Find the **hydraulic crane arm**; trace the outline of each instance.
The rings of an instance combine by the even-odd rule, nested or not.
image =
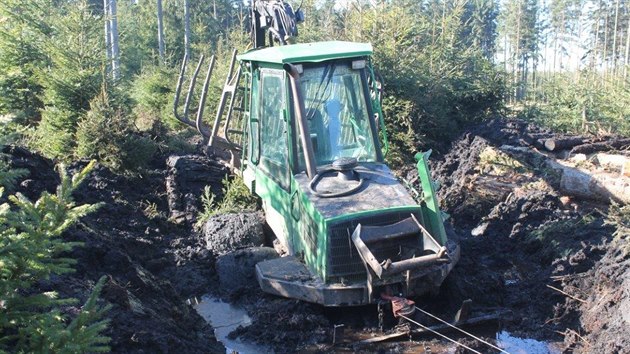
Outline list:
[[[304,21],[304,16],[301,10],[294,11],[292,7],[288,2],[281,0],[253,0],[251,11],[251,19],[252,23],[251,34],[254,48],[264,47],[265,45],[273,46],[274,42],[284,45],[292,43],[294,38],[298,36],[297,24]],[[266,38],[268,34],[270,43],[266,44]]]

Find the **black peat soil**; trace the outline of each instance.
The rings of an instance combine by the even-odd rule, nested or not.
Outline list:
[[[473,299],[473,314],[503,313],[500,327],[515,336],[553,342],[564,342],[565,352],[592,352],[593,348],[605,348],[604,352],[623,352],[628,350],[624,330],[627,326],[628,289],[627,259],[614,252],[615,248],[610,242],[613,229],[604,225],[604,214],[608,206],[563,195],[556,190],[556,176],[525,161],[519,169],[498,172],[482,164],[481,156],[504,145],[533,148],[531,136],[541,135],[554,136],[549,132],[517,120],[495,120],[471,128],[452,144],[451,150],[432,163],[433,176],[441,186],[439,193],[443,209],[449,213],[455,230],[460,239],[461,259],[437,296],[415,299],[419,306],[443,318],[451,319],[464,299]],[[255,287],[231,292],[223,290],[225,298],[246,308],[253,319],[253,325],[233,331],[232,336],[270,346],[278,352],[312,351],[317,352],[353,351],[366,352],[411,352],[428,342],[384,344],[361,347],[353,346],[352,341],[384,334],[378,329],[377,310],[375,305],[351,309],[326,309],[313,305],[266,295]],[[332,346],[333,326],[344,324],[346,337],[341,345]],[[588,318],[586,310],[597,305],[612,316],[598,316],[598,322]],[[606,302],[599,297],[603,294],[613,298],[616,302]],[[397,323],[390,317],[386,323],[390,329]],[[595,292],[592,284],[608,284]],[[414,170],[406,178],[413,183]],[[452,350],[438,345],[437,350]],[[493,331],[486,336],[494,340]],[[488,347],[477,347],[484,353]]]
[[[163,160],[155,163],[154,168],[141,176],[127,177],[114,174],[105,167],[97,165],[80,188],[73,195],[77,205],[104,202],[103,206],[96,212],[86,216],[62,235],[66,241],[82,241],[85,246],[75,248],[69,256],[77,260],[74,273],[54,277],[38,285],[42,291],[57,291],[62,298],[73,297],[84,303],[101,275],[108,277],[101,294],[102,301],[113,305],[105,316],[111,320],[107,334],[112,340],[110,344],[112,352],[127,353],[225,353],[225,349],[215,338],[213,330],[185,300],[189,297],[206,293],[212,284],[214,258],[208,254],[188,251],[194,243],[189,225],[176,223],[170,219],[165,181],[169,173]],[[53,162],[20,147],[4,146],[3,152],[9,154],[10,167],[27,169],[30,173],[18,182],[17,191],[34,200],[45,190],[54,192],[59,181]],[[72,174],[85,166],[86,162],[78,162],[67,168]],[[71,314],[77,309],[67,308],[64,312]]]
[[[65,233],[68,240],[85,242],[85,246],[74,250],[72,256],[78,259],[77,272],[41,284],[42,289],[54,289],[64,296],[85,300],[99,276],[107,275],[109,279],[101,298],[115,306],[107,315],[111,320],[110,334],[113,352],[226,352],[215,339],[212,330],[185,300],[210,293],[248,311],[253,325],[237,328],[229,337],[260,344],[278,353],[315,352],[412,352],[433,346],[436,341],[388,343],[369,347],[352,346],[354,341],[380,335],[376,306],[334,309],[264,294],[253,279],[254,269],[248,274],[238,274],[246,286],[233,286],[221,281],[222,257],[259,257],[259,253],[245,249],[230,253],[233,248],[256,246],[264,239],[262,219],[256,212],[214,216],[200,231],[193,228],[203,186],[210,185],[220,199],[221,182],[227,171],[216,158],[195,155],[163,158],[141,177],[124,177],[98,166],[75,197],[78,204],[105,202],[105,206]],[[612,242],[613,229],[603,223],[608,206],[563,195],[555,187],[555,176],[524,161],[518,169],[495,169],[480,157],[505,145],[532,148],[531,136],[550,133],[518,120],[494,120],[471,128],[452,144],[451,149],[431,164],[433,176],[440,184],[439,197],[460,240],[461,259],[436,296],[415,299],[418,306],[446,319],[452,318],[463,299],[473,299],[473,314],[502,311],[502,327],[516,336],[564,343],[564,352],[589,353],[630,353],[628,330],[630,323],[630,257]],[[43,190],[53,191],[58,182],[53,163],[23,149],[5,147],[13,166],[30,169],[30,175],[19,181],[18,190],[33,199]],[[345,330],[340,345],[332,346],[335,325],[343,325]],[[244,241],[226,248],[216,243],[231,236]],[[385,321],[389,331],[396,324],[391,316]],[[76,163],[69,170],[77,171],[85,163]],[[414,174],[412,170],[406,178],[413,183]]]
[[[494,120],[471,129],[454,142],[450,151],[433,166],[434,177],[442,184],[439,193],[444,209],[450,214],[460,238],[462,252],[461,259],[441,291],[452,305],[468,297],[478,305],[490,307],[495,306],[512,311],[504,321],[505,329],[518,336],[551,341],[564,341],[564,351],[582,353],[630,353],[628,334],[630,326],[630,256],[621,251],[618,243],[612,242],[613,229],[603,223],[607,206],[563,195],[555,189],[555,176],[548,171],[528,165],[528,161],[520,161],[526,169],[500,175],[490,173],[479,167],[480,156],[487,147],[496,149],[503,145],[532,148],[530,137],[542,133],[538,127],[516,120]]]

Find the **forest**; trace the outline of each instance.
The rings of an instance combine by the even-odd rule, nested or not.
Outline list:
[[[119,322],[123,321],[111,291],[125,288],[123,279],[80,263],[90,235],[109,225],[100,215],[111,212],[125,220],[127,207],[137,220],[121,233],[137,248],[134,231],[143,238],[163,232],[180,235],[199,231],[208,217],[249,208],[257,203],[221,166],[210,164],[217,177],[193,196],[200,220],[184,226],[173,225],[163,181],[172,156],[202,155],[204,141],[173,115],[173,101],[179,72],[185,55],[195,64],[201,56],[217,58],[205,109],[210,120],[217,107],[233,49],[241,53],[251,49],[250,1],[216,0],[0,0],[0,182],[2,186],[0,214],[0,352],[68,352],[137,351],[143,345],[160,352],[172,351],[185,342],[185,351],[197,352],[207,344],[184,336],[171,342],[140,338],[138,345],[120,339]],[[426,0],[303,0],[289,2],[306,15],[296,40],[301,43],[335,40],[371,43],[374,49],[373,61],[383,86],[382,108],[390,144],[386,162],[403,180],[414,163],[414,153],[432,149],[439,158],[448,157],[464,132],[500,120],[522,122],[521,133],[549,137],[578,137],[584,141],[616,141],[627,152],[630,135],[630,2],[626,0]],[[559,219],[571,230],[606,230],[606,242],[630,243],[630,207],[615,199],[569,220],[568,211]],[[154,271],[150,266],[157,256],[141,260],[125,255],[120,262],[143,266],[157,275],[143,282],[149,290],[163,279],[182,276],[174,266]],[[442,201],[462,229],[473,229],[484,213],[472,222],[469,202]],[[179,286],[164,292],[178,304],[178,316],[188,319],[191,315],[180,300],[199,293]],[[555,220],[537,223],[530,235],[540,241],[556,230]],[[80,286],[55,287],[77,271],[86,274]],[[446,199],[452,184],[445,164],[435,168],[444,173]],[[501,201],[491,192],[490,201],[474,205],[486,208]],[[324,316],[315,310],[292,304],[294,310]],[[167,254],[176,258],[193,257],[179,249]],[[194,331],[212,333],[195,319]],[[601,258],[606,249],[592,247],[589,252]],[[630,350],[624,343],[612,348],[620,352]],[[580,333],[562,333],[579,342]],[[100,190],[99,183],[114,188],[116,192]],[[126,193],[146,193],[127,201]],[[509,143],[485,138],[497,147]],[[161,246],[175,241],[156,237]],[[198,106],[199,84],[192,105]],[[621,259],[628,264],[627,245]],[[505,155],[490,156],[494,164]],[[284,350],[295,351],[303,342]],[[34,171],[47,178],[38,181]],[[136,300],[125,300],[130,309]],[[125,228],[114,221],[116,231]],[[544,260],[550,265],[557,255]],[[494,224],[491,215],[484,222]],[[575,313],[569,320],[578,321]]]

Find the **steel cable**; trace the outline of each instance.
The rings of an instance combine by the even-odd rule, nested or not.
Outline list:
[[[510,353],[484,340],[470,333],[465,331],[462,329],[451,324],[428,312],[421,309],[416,306],[415,308],[421,312],[457,330],[464,334],[469,336],[503,353],[510,354]]]
[[[415,321],[403,315],[398,315],[406,320],[413,323],[424,329],[429,331],[459,346],[461,346],[477,354],[482,354],[482,353],[452,339],[434,330]]]

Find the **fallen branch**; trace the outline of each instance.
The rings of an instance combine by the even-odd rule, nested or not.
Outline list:
[[[586,303],[586,300],[581,299],[576,297],[561,290],[550,285],[546,285],[547,287],[559,292],[577,301],[584,303]]]
[[[570,332],[577,336],[577,337],[589,346],[590,346],[590,342],[588,341],[577,332],[574,330],[567,328],[564,332],[556,331],[554,331],[554,332],[564,336],[566,337],[569,334],[566,332]]]
[[[571,274],[554,276],[550,276],[550,280],[551,279],[554,281],[562,281],[566,279],[571,279],[586,276],[586,273],[578,273],[574,274]]]

